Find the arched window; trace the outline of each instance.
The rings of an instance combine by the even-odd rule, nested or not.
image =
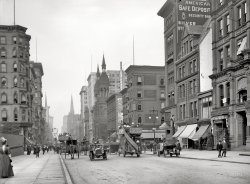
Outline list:
[[[21,104],[26,104],[26,97],[23,93],[21,96]]]
[[[15,58],[17,57],[17,52],[16,48],[13,48],[12,53],[12,57]]]
[[[0,52],[0,57],[2,58],[6,58],[6,54],[7,56],[6,51],[3,47]]]
[[[6,123],[7,119],[7,110],[5,109],[3,109],[1,113],[2,122],[3,121],[5,121]]]
[[[223,107],[223,106],[224,102],[223,104],[224,100],[223,102],[224,98],[224,87],[225,86],[221,85],[219,87],[219,94],[220,102],[220,106]]]
[[[1,65],[1,72],[7,72],[7,66],[5,62],[2,62]]]
[[[18,111],[16,107],[14,110],[14,121],[18,121]]]
[[[14,94],[14,103],[17,104],[18,102],[18,96],[16,91]]]
[[[17,77],[14,77],[13,83],[14,81],[14,87],[17,87],[18,82]]]
[[[16,72],[17,72],[18,67],[16,61],[13,66],[13,71]]]
[[[6,93],[2,93],[1,96],[1,104],[7,104],[7,97]]]
[[[227,100],[226,98],[227,102],[227,106],[228,105],[230,104],[230,83],[229,81],[226,85],[226,90]]]
[[[7,79],[4,77],[2,77],[1,80],[1,86],[3,87],[7,87]]]
[[[24,87],[24,80],[25,79],[21,78],[21,87]]]

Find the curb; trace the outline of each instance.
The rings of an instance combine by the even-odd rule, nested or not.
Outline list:
[[[243,153],[239,154],[239,156],[250,156],[250,154],[246,154]]]
[[[65,175],[66,183],[69,184],[73,184],[73,183],[68,170],[65,164],[65,163],[62,158],[61,155],[59,155],[60,159],[63,169]]]
[[[188,159],[203,160],[212,161],[221,162],[234,163],[241,164],[245,164],[250,165],[250,163],[244,162],[232,161],[222,160],[208,159],[200,158],[186,157],[179,156],[178,158]]]

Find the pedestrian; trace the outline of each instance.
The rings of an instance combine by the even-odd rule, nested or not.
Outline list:
[[[42,148],[43,154],[44,156],[45,150],[45,146],[43,144]]]
[[[13,169],[11,163],[12,161],[10,157],[11,157],[10,151],[8,146],[7,143],[7,139],[6,139],[3,137],[1,137],[0,140],[2,144],[2,146],[0,148],[0,178],[7,178],[13,176],[14,176]]]
[[[218,158],[222,157],[221,152],[223,147],[220,139],[217,145],[218,154]]]
[[[226,157],[227,145],[226,140],[227,139],[223,138],[222,147],[222,152],[223,150],[222,155],[222,156]]]
[[[40,157],[39,156],[40,150],[40,148],[37,144],[34,149],[35,155],[36,153],[36,158]]]

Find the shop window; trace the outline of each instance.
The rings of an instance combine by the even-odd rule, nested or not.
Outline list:
[[[2,62],[1,65],[1,72],[7,72],[7,66],[5,62]]]
[[[2,77],[1,82],[1,86],[3,87],[7,87],[7,79],[4,77]]]
[[[7,94],[6,93],[2,93],[1,96],[1,104],[7,104]]]
[[[2,121],[6,122],[8,118],[7,117],[7,110],[5,109],[3,109],[1,113],[1,115]]]

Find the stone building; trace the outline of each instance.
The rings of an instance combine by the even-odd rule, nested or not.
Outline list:
[[[212,26],[213,32],[213,74],[209,77],[212,79],[213,91],[213,105],[211,122],[213,127],[214,141],[215,145],[220,140],[225,137],[231,148],[245,149],[246,147],[250,148],[250,71],[250,20],[250,1],[242,0],[212,0],[212,18],[213,22]]]
[[[107,123],[107,102],[106,102],[109,96],[109,85],[110,85],[108,76],[106,72],[106,65],[104,56],[103,55],[102,66],[102,72],[100,75],[99,68],[98,69],[96,75],[97,78],[94,90],[95,97],[96,99],[95,104],[93,108],[94,126],[94,138],[102,139],[105,140],[108,138]]]
[[[82,129],[83,133],[82,136],[86,136],[87,132],[86,134],[87,128],[85,128],[89,125],[86,124],[86,120],[88,119],[85,119],[89,117],[87,116],[86,118],[85,114],[87,109],[88,111],[88,93],[87,93],[88,91],[87,86],[82,86],[80,93],[80,101],[81,107],[80,111],[81,121],[81,126],[83,127],[83,131]]]

